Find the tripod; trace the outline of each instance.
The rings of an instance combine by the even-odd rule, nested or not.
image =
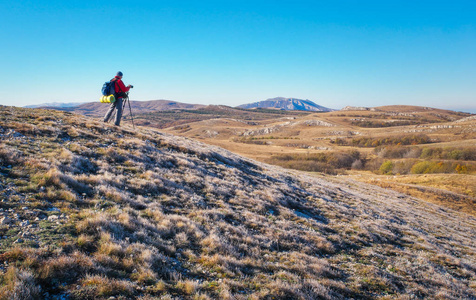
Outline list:
[[[131,120],[134,130],[135,128],[132,111],[130,102],[129,97],[129,92],[125,92],[126,96],[122,98],[123,100],[122,107],[122,111],[124,114],[124,110],[126,106],[126,102],[128,104]],[[111,116],[108,121],[109,122],[114,119],[116,114],[116,110],[115,109],[113,113]],[[125,116],[122,117],[125,119]]]

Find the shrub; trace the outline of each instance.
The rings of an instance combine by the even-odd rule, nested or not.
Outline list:
[[[82,250],[91,252],[96,249],[97,245],[95,242],[94,237],[89,235],[81,234],[77,239],[77,243],[78,247]]]
[[[442,159],[457,160],[461,160],[476,161],[476,152],[473,147],[466,147],[450,148],[452,147],[444,148],[430,148],[428,147],[423,149],[420,158],[425,159]]]
[[[386,161],[380,166],[379,171],[383,174],[391,174],[394,167],[394,165],[392,161]]]
[[[5,166],[12,165],[21,161],[21,152],[20,152],[13,148],[7,147],[4,145],[0,145],[0,166]]]
[[[11,266],[4,275],[0,277],[0,299],[16,299],[20,300],[27,299],[39,299],[40,297],[41,288],[36,284],[33,274],[28,271],[19,270]]]
[[[344,140],[340,139],[335,141],[336,144],[343,146],[370,147],[378,147],[384,145],[394,145],[398,146],[405,145],[409,145],[426,144],[432,142],[430,138],[426,135],[422,134],[420,135],[408,135],[391,137],[381,138],[364,137],[354,138],[350,140]]]
[[[393,172],[393,174],[406,174],[410,173],[411,169],[415,162],[413,159],[408,159],[404,160],[398,161],[394,163]]]
[[[181,280],[177,282],[176,287],[176,288],[180,290],[185,294],[187,295],[191,295],[195,293],[196,292],[199,285],[197,281],[193,281],[189,280],[183,281]]]
[[[124,280],[111,279],[109,278],[97,275],[87,275],[81,282],[81,286],[84,288],[89,288],[93,289],[95,295],[99,297],[113,296],[116,295],[128,296],[132,296],[134,292],[134,286],[131,282]]]
[[[422,123],[421,121],[411,120],[401,120],[392,122],[378,121],[362,120],[358,120],[356,121],[352,121],[351,124],[356,126],[370,128],[392,127],[399,126],[405,126],[418,124]]]
[[[397,146],[380,146],[375,148],[373,152],[377,153],[379,157],[386,158],[416,158],[420,157],[421,151],[419,148],[411,147],[406,147],[399,145],[395,145]]]
[[[455,164],[447,162],[421,161],[423,162],[418,162],[413,165],[411,169],[411,173],[415,174],[438,173],[466,173],[469,171],[466,165]]]
[[[69,283],[73,282],[83,275],[90,271],[94,268],[94,264],[91,258],[79,252],[76,252],[71,255],[67,256],[53,257],[47,260],[41,265],[39,273],[42,280],[52,285],[63,283]]]
[[[351,168],[356,170],[360,170],[363,169],[363,164],[362,160],[358,159],[360,160],[356,160],[352,163]]]
[[[411,169],[411,173],[416,174],[421,174],[428,173],[433,163],[428,161],[421,161],[423,162],[418,162],[413,165]]]
[[[336,169],[350,169],[355,161],[359,160],[362,167],[364,163],[361,159],[361,152],[354,150],[354,151],[344,152],[323,153],[301,154],[290,154],[276,155],[269,159],[268,163],[279,165],[283,167],[305,171],[312,172],[323,172],[329,174],[336,174]]]
[[[43,173],[39,173],[32,177],[32,181],[36,183],[37,183],[38,186],[53,186],[58,188],[62,188],[63,186],[62,182],[61,181],[61,174],[57,169],[53,168],[48,171],[49,172]]]
[[[465,165],[461,165],[459,164],[455,167],[455,171],[459,174],[466,174],[468,171],[467,167]]]

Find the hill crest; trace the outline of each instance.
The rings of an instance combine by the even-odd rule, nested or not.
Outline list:
[[[52,102],[50,103],[46,103],[31,105],[23,106],[26,108],[32,108],[51,107],[63,108],[70,107],[75,107],[85,103],[87,102]]]
[[[131,100],[130,103],[134,114],[143,114],[159,111],[181,110],[184,109],[193,110],[205,107],[205,105],[197,104],[192,104],[184,103],[168,100],[160,100],[138,101]],[[88,116],[103,116],[109,108],[108,104],[97,102],[89,102],[77,106],[71,107],[46,107],[49,108],[77,113]]]

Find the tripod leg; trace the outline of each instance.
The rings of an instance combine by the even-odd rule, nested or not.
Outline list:
[[[128,103],[131,117],[132,124],[134,129],[135,129],[134,121],[133,118],[132,111],[129,98],[127,98]]]
[[[123,99],[124,102],[122,104],[123,112],[126,105],[126,102],[129,100],[128,97],[127,98],[123,98]]]

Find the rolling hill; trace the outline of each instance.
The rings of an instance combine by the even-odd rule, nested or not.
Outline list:
[[[147,128],[133,129],[126,123],[120,128],[66,112],[0,106],[0,224],[0,298],[11,299],[150,299],[154,297],[189,299],[407,299],[415,298],[476,299],[476,218],[388,190],[339,177],[313,176],[265,164],[239,156],[221,148]]]
[[[80,106],[78,105],[84,104],[83,102],[79,102],[75,103],[76,102],[68,103],[57,102],[54,102],[50,103],[45,103],[33,105],[28,105],[23,107],[28,108],[36,108],[49,107],[62,108]]]
[[[190,104],[166,100],[135,101],[130,100],[130,103],[133,114],[144,114],[159,111],[182,110],[180,109],[194,110],[199,108],[204,107],[204,105],[194,104]],[[46,108],[50,108],[59,110],[72,112],[88,116],[99,117],[103,117],[107,111],[109,107],[109,105],[105,103],[95,102],[91,102],[89,103],[85,103],[77,106],[71,107],[43,107]],[[127,106],[126,112],[128,112],[128,108]]]
[[[302,116],[308,114],[308,112],[298,111],[282,111],[271,109],[258,109],[250,110],[237,108],[221,105],[193,105],[167,101],[158,100],[149,102],[143,101],[131,101],[134,122],[139,125],[152,127],[161,129],[162,128],[185,125],[190,123],[219,118],[236,118],[252,124],[256,121],[266,119],[271,119]],[[79,107],[62,109],[57,109],[84,115],[90,116],[101,120],[109,107],[109,105],[100,103],[89,103]],[[124,113],[124,121],[130,120],[130,113],[128,107]],[[48,108],[52,110],[58,108]]]
[[[254,139],[267,139],[274,146],[284,146],[290,143],[290,139],[298,140],[308,146],[300,148],[310,150],[326,147],[335,147],[334,141],[338,139],[350,140],[359,137],[387,137],[417,134],[425,134],[442,142],[449,142],[455,140],[465,140],[475,138],[471,125],[465,125],[464,120],[470,123],[473,119],[470,114],[438,109],[410,106],[384,106],[369,110],[349,110],[318,113],[304,112],[298,114],[294,111],[290,112],[280,111],[287,113],[279,117],[271,115],[264,115],[253,122],[249,122],[235,111],[235,117],[215,118],[198,122],[188,123],[181,127],[173,127],[167,128],[168,132],[179,134],[189,137],[201,138],[211,143],[215,141],[235,141],[243,137]],[[207,129],[217,132],[212,139],[208,139]],[[256,113],[257,117],[260,109],[248,111]],[[234,147],[241,147],[234,143]],[[263,155],[269,156],[269,152]]]
[[[351,176],[356,179],[390,188],[422,198],[435,203],[476,215],[474,203],[476,195],[476,161],[470,153],[476,153],[476,126],[474,117],[469,114],[425,107],[409,106],[383,106],[376,108],[350,110],[321,113],[310,113],[279,118],[270,118],[249,122],[244,122],[238,118],[220,118],[185,124],[165,129],[169,133],[199,139],[209,144],[217,145],[244,156],[264,162],[305,171]],[[394,176],[402,176],[402,181],[397,180]],[[419,173],[425,173],[420,178]]]

